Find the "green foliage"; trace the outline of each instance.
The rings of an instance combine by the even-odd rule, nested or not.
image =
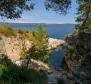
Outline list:
[[[0,34],[7,37],[10,37],[19,35],[21,39],[27,39],[27,33],[31,32],[30,31],[18,29],[14,29],[9,27],[4,26],[0,26]]]
[[[64,79],[62,78],[58,78],[57,83],[58,84],[65,84]]]
[[[1,77],[4,71],[3,71],[5,68],[5,66],[1,64],[0,65],[0,77]]]
[[[89,16],[87,20],[87,22],[85,26],[85,30],[88,32],[91,32],[91,16]]]
[[[48,61],[48,56],[49,58],[48,54],[49,56],[49,51],[47,50],[48,46],[48,37],[49,39],[47,31],[44,29],[43,30],[43,26],[40,24],[37,31],[33,30],[29,33],[28,34],[28,38],[31,42],[32,40],[32,45],[30,49],[25,53],[25,58],[29,59],[32,58],[43,61],[44,62]]]
[[[44,29],[42,24],[39,24],[37,32],[36,30],[32,30],[28,35],[29,40],[33,42],[34,45],[38,48],[42,49],[46,49],[48,46],[48,34],[47,30]]]
[[[2,59],[0,59],[0,84],[33,84],[31,83],[40,84],[45,84],[45,79],[46,79],[44,75],[41,73],[33,69],[27,69],[27,68],[22,66],[18,66],[15,64],[10,61],[12,60],[9,60],[6,56]]]
[[[87,54],[86,59],[91,61],[91,52]]]
[[[60,14],[66,14],[67,13],[67,9],[69,9],[71,4],[71,0],[46,0],[45,5],[47,10],[48,8],[48,10],[51,9],[59,13]]]
[[[77,17],[76,20],[79,24],[77,24],[76,29],[72,34],[72,35],[77,37],[77,41],[73,43],[75,44],[74,49],[75,50],[69,50],[68,54],[69,52],[70,54],[70,58],[68,59],[73,60],[74,58],[74,61],[78,60],[82,61],[81,60],[91,59],[91,55],[87,53],[91,52],[89,51],[88,50],[89,46],[88,45],[86,49],[85,50],[86,43],[85,45],[85,41],[82,40],[87,38],[91,39],[89,37],[88,35],[88,37],[84,36],[84,38],[82,39],[83,38],[80,38],[79,34],[83,32],[88,33],[90,33],[91,31],[91,0],[76,0],[76,1],[78,5]],[[46,4],[47,8],[50,8],[59,13],[62,12],[60,13],[65,13],[63,12],[67,13],[67,8],[69,8],[70,4],[72,1],[73,0],[47,0]],[[87,43],[90,43],[88,41],[87,39]]]
[[[14,29],[4,26],[0,26],[0,34],[1,34],[7,37],[14,36],[16,36],[16,31]]]
[[[77,8],[78,12],[77,10],[77,16],[76,21],[80,24],[76,25],[79,27],[76,27],[80,29],[79,33],[81,30],[84,31],[84,29],[89,29],[87,30],[91,31],[91,0],[76,0],[76,1],[78,5],[78,10]],[[46,0],[45,5],[47,9],[51,9],[57,12],[58,13],[63,14],[67,14],[68,9],[69,9],[72,2],[72,0]]]
[[[0,16],[5,17],[11,19],[16,18],[20,18],[23,11],[25,10],[29,10],[33,9],[33,4],[29,2],[27,1],[29,0],[0,0]]]
[[[30,33],[30,30],[17,29],[17,33],[19,34],[20,39],[28,39],[28,33]]]
[[[90,29],[91,30],[90,26],[91,28],[91,23],[90,25],[91,21],[91,0],[77,0],[78,6],[79,4],[78,8],[78,12],[77,13],[78,17],[77,17],[76,21],[80,23],[81,24],[77,27],[81,30],[79,31],[84,31],[84,29],[89,30]]]
[[[91,10],[91,0],[77,0],[78,6],[79,4],[78,10],[78,14],[77,12],[78,17],[77,20],[78,22],[82,22],[88,19],[89,14],[90,16]]]

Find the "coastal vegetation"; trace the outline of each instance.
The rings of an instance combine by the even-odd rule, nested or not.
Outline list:
[[[41,72],[37,71],[34,69],[29,69],[29,67],[28,67],[30,63],[31,59],[32,58],[37,60],[41,60],[42,62],[46,62],[47,64],[48,60],[50,51],[48,49],[48,40],[49,38],[47,30],[44,29],[42,25],[42,24],[39,25],[37,30],[33,30],[29,31],[25,30],[15,29],[3,26],[4,27],[0,27],[0,34],[3,39],[2,35],[3,36],[9,38],[15,38],[19,37],[25,44],[25,40],[29,40],[31,43],[30,49],[26,51],[25,47],[24,50],[22,53],[21,59],[24,60],[21,66],[19,66],[15,64],[9,59],[8,60],[8,56],[4,56],[6,57],[0,59],[0,67],[1,65],[0,71],[1,77],[0,75],[0,80],[1,84],[5,83],[8,84],[16,84],[16,82],[19,84],[33,83],[40,84],[45,84],[46,78],[45,74]],[[16,77],[18,78],[14,80],[15,77]],[[17,82],[17,80],[18,80],[20,81]],[[25,45],[24,43],[23,46]],[[2,55],[1,56],[2,58]],[[29,74],[26,74],[27,73]]]
[[[91,35],[91,0],[76,0],[76,1],[78,5],[77,12],[77,16],[76,20],[78,24],[76,25],[75,30],[72,34],[66,37],[66,40],[67,46],[64,50],[65,56],[65,61],[68,67],[69,71],[67,74],[70,72],[70,77],[68,74],[66,78],[73,79],[72,81],[76,83],[74,84],[91,84],[91,45],[91,39],[90,41]],[[1,84],[5,83],[8,84],[16,84],[16,82],[20,84],[23,82],[26,83],[33,83],[31,82],[38,84],[44,84],[43,81],[44,79],[41,78],[45,78],[40,75],[40,73],[35,71],[35,70],[28,69],[28,65],[31,58],[38,59],[36,60],[41,60],[44,62],[48,59],[48,55],[49,53],[47,50],[48,46],[48,36],[47,32],[42,29],[42,25],[41,27],[40,25],[38,31],[32,31],[12,30],[14,29],[4,27],[0,27],[0,33],[5,36],[9,37],[10,36],[17,36],[18,33],[22,39],[28,39],[33,42],[32,43],[31,49],[29,49],[26,53],[25,58],[22,58],[27,60],[27,64],[26,62],[27,67],[22,68],[22,66],[18,66],[14,64],[8,60],[8,63],[5,57],[5,61],[2,59],[0,59],[0,80]],[[15,18],[20,18],[23,11],[25,10],[29,10],[33,9],[33,4],[27,4],[27,0],[17,0],[19,1],[13,0],[14,1],[10,0],[11,1],[5,0],[1,0],[0,3],[0,16],[12,19]],[[73,0],[46,0],[45,5],[47,10],[49,10],[51,9],[55,11],[60,14],[64,14],[63,15],[67,14]],[[59,84],[61,83],[59,82],[64,83],[63,80],[59,79],[58,82]],[[32,76],[30,75],[31,73],[32,75]],[[17,77],[17,81],[16,79]],[[27,73],[29,74],[26,74]]]
[[[11,36],[15,37],[19,34],[20,35],[22,35],[20,36],[24,38],[24,34],[26,37],[26,33],[30,32],[30,31],[18,29],[14,29],[10,27],[6,26],[0,26],[0,35],[7,37],[13,37]]]
[[[34,4],[29,2],[28,4],[28,0],[17,0],[19,1],[13,0],[14,1],[10,0],[0,0],[0,12],[1,10],[0,15],[2,18],[12,19],[16,18],[20,18],[23,11],[28,11],[33,9],[34,5]]]
[[[45,84],[46,76],[42,73],[33,69],[29,69],[23,66],[18,66],[12,62],[10,61],[12,60],[8,59],[8,57],[4,55],[3,56],[2,60],[1,58],[0,61],[0,84],[29,84],[33,83],[38,84]]]
[[[16,31],[13,29],[8,27],[2,26],[0,26],[0,34],[7,37],[12,36],[16,36]]]
[[[58,79],[57,80],[57,84],[65,84],[64,79],[60,78]]]
[[[77,41],[75,44],[73,41],[74,45],[80,45],[78,46],[76,47],[78,48],[82,47],[81,44],[82,45],[79,41],[79,40],[82,41],[82,40],[87,38],[88,37],[89,38],[88,34],[90,34],[91,32],[90,33],[91,29],[91,0],[76,0],[78,5],[78,10],[77,8],[78,12],[77,10],[77,16],[76,20],[78,23],[76,26],[75,32],[74,30],[70,35],[71,36],[67,36],[69,37],[73,36],[71,37],[77,37],[80,39],[76,39]],[[46,3],[46,5],[48,9],[52,9],[60,14],[66,14],[70,7],[72,2],[72,0],[53,0],[55,1],[51,0],[47,0]],[[84,36],[83,37],[83,39],[78,37],[81,37],[80,35]],[[73,52],[74,51],[78,50],[77,49],[76,50],[71,50],[72,54]],[[80,53],[80,49],[79,51],[78,55]],[[84,49],[82,53],[85,52]],[[82,59],[81,57],[80,60]],[[86,35],[83,35],[84,34]]]
[[[46,76],[42,73],[33,69],[28,69],[28,66],[31,60],[31,58],[38,60],[45,61],[45,62],[48,61],[49,53],[48,49],[47,51],[48,45],[48,37],[49,39],[47,31],[45,30],[41,24],[40,24],[38,28],[38,30],[26,31],[28,30],[13,29],[8,27],[2,26],[0,28],[0,33],[1,37],[3,36],[11,38],[11,37],[13,38],[17,38],[18,35],[21,40],[22,38],[22,42],[23,41],[27,40],[32,41],[32,46],[30,46],[30,49],[28,51],[24,50],[22,55],[24,56],[20,57],[27,62],[24,62],[22,66],[19,66],[15,64],[9,59],[8,60],[8,56],[4,56],[4,58],[0,58],[0,67],[1,65],[0,72],[0,83],[3,84],[3,83],[10,84],[20,84],[24,83],[22,84],[32,83],[41,84],[45,84]],[[17,76],[17,80],[16,78]]]
[[[78,4],[76,21],[78,24],[76,26],[74,31],[65,38],[67,45],[65,49],[64,50],[65,57],[65,61],[68,67],[69,71],[68,73],[71,73],[71,78],[74,78],[74,83],[72,83],[73,84],[75,83],[80,84],[90,84],[91,82],[91,74],[89,70],[91,70],[90,64],[91,66],[91,60],[86,58],[90,58],[91,56],[90,52],[91,50],[91,39],[90,41],[91,33],[91,0],[76,0],[77,4]],[[72,0],[47,0],[46,4],[47,8],[47,9],[51,9],[55,11],[60,14],[64,14],[63,15],[67,14],[68,11],[71,6]]]
[[[29,50],[24,53],[24,57],[23,58],[27,59],[27,67],[31,59],[32,58],[36,60],[39,60],[47,63],[48,61],[50,50],[48,50],[48,40],[49,38],[47,30],[44,29],[42,24],[39,24],[37,32],[36,30],[33,30],[27,34],[27,39],[32,42],[32,44]]]
[[[22,38],[22,41],[27,40],[31,41],[32,45],[31,47],[33,50],[33,47],[36,51],[35,50],[36,54],[36,55],[31,57],[34,58],[38,60],[39,59],[44,60],[48,58],[43,59],[45,58],[41,58],[44,56],[42,55],[46,55],[44,57],[47,55],[48,51],[48,40],[49,38],[48,33],[46,29],[44,29],[42,24],[39,24],[38,29],[36,30],[30,30],[32,31],[28,30],[30,31],[27,30],[15,29],[8,27],[4,26],[0,26],[0,34],[1,36],[10,37],[16,37],[17,39],[17,35],[21,40]],[[44,54],[41,52],[46,52]],[[39,55],[41,57],[38,57]],[[40,55],[39,53],[40,51]],[[36,56],[37,54],[38,56]]]

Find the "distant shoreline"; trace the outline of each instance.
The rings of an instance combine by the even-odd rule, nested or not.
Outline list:
[[[42,24],[47,25],[45,24],[52,25],[75,25],[77,23],[19,23],[7,22],[0,22],[0,24]]]

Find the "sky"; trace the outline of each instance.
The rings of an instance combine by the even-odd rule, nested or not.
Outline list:
[[[5,22],[9,22],[22,23],[56,23],[60,24],[69,23],[75,23],[76,13],[77,3],[76,5],[75,0],[71,0],[73,1],[72,4],[71,8],[68,14],[64,16],[65,15],[60,15],[54,11],[50,11],[52,10],[48,11],[46,10],[44,5],[44,1],[46,0],[30,0],[35,3],[35,5],[34,10],[30,11],[26,11],[28,12],[24,11],[21,18],[13,20],[8,20],[10,19],[6,20],[8,19],[4,19]],[[0,21],[4,21],[2,20],[0,19]]]

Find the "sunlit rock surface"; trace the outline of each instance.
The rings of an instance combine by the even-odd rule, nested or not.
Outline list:
[[[8,55],[9,57],[12,61],[16,61],[20,59],[20,57],[24,51],[22,50],[29,50],[27,49],[31,48],[31,42],[27,40],[22,39],[24,40],[18,38],[17,36],[17,38],[11,37],[9,38],[3,37],[2,42],[0,41],[2,45],[0,48],[1,52],[2,50],[4,48],[4,52],[3,53]],[[51,38],[50,37],[48,41],[49,45],[48,43],[48,49],[52,49],[64,44],[65,42],[62,40]],[[2,47],[3,46],[4,47],[2,48]]]
[[[59,46],[64,44],[66,42],[63,40],[59,39],[49,38],[48,43],[49,43],[48,48],[49,49],[57,48]]]

